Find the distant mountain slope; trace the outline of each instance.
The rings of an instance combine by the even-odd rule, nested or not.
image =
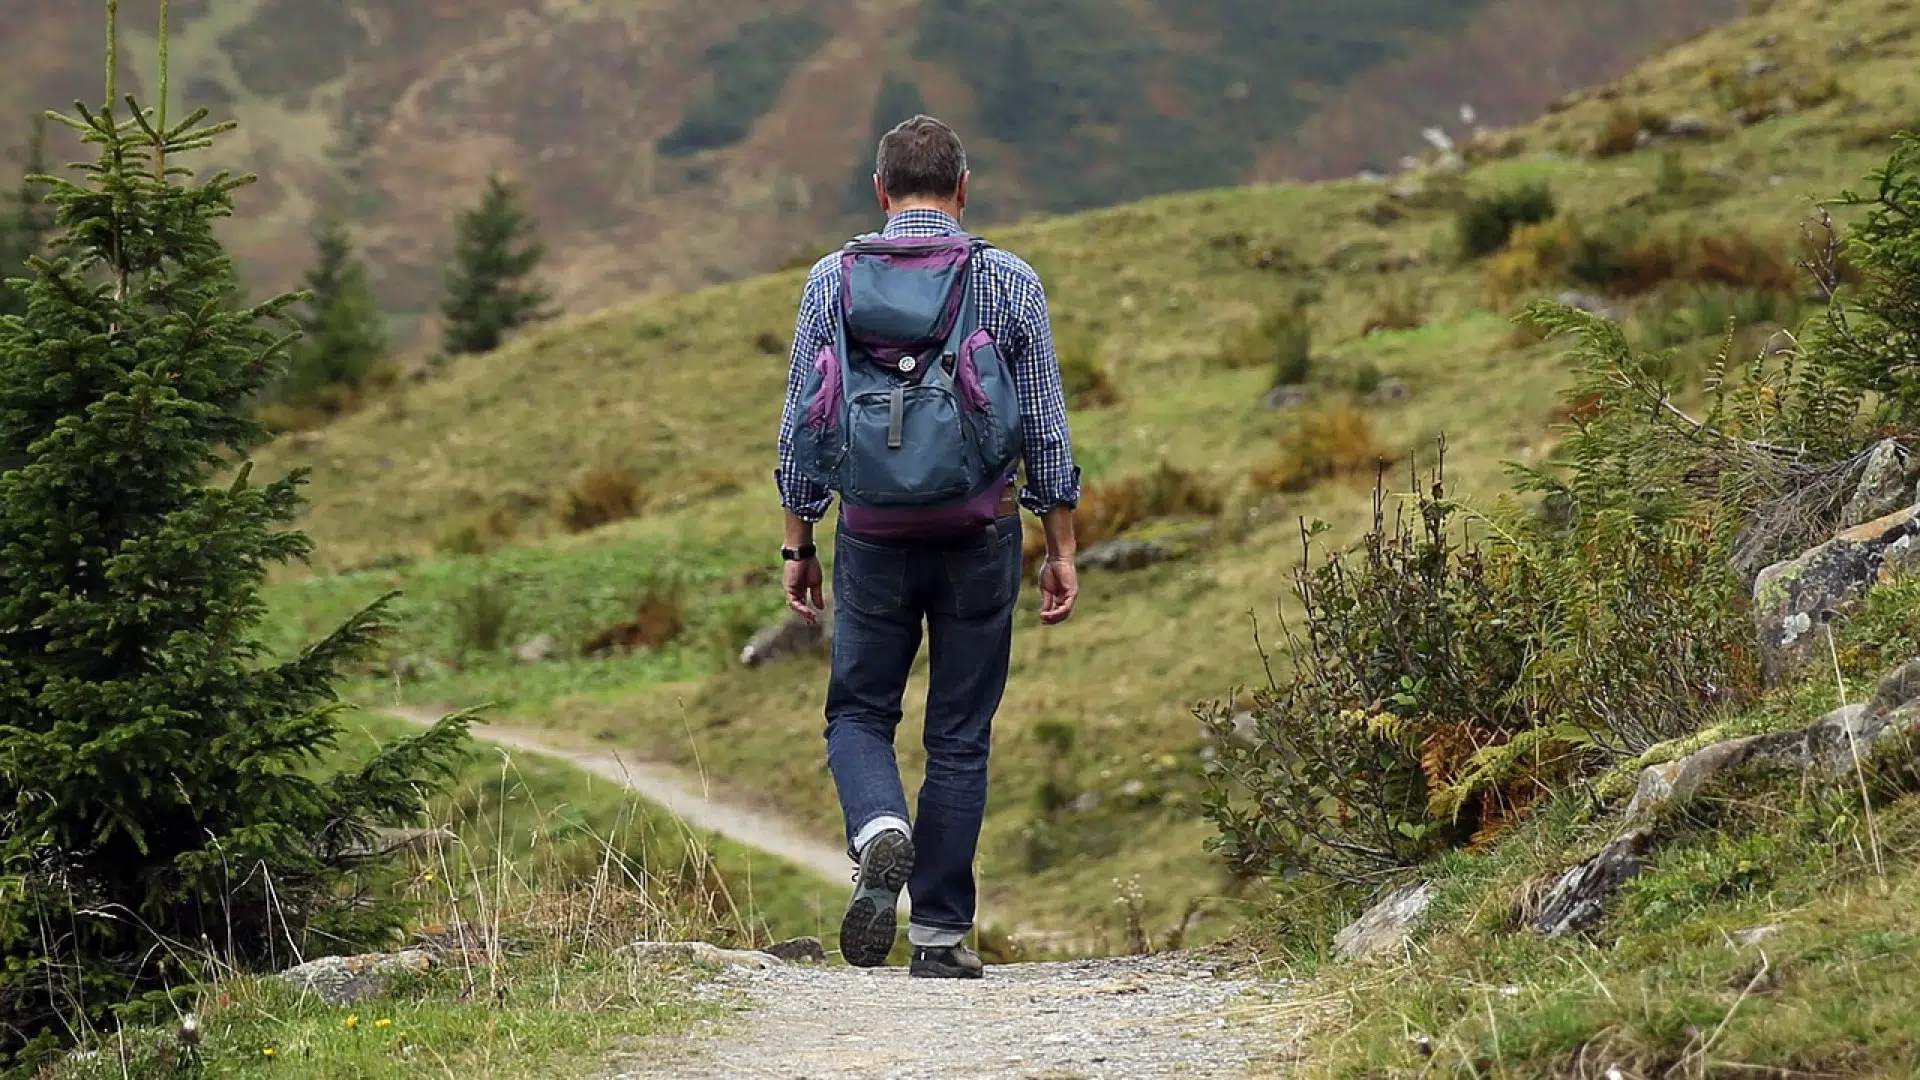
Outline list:
[[[763,271],[865,220],[867,157],[878,131],[917,108],[948,115],[964,127],[981,171],[978,210],[985,221],[1103,206],[1177,190],[1227,185],[1264,175],[1334,175],[1411,150],[1420,126],[1454,114],[1463,95],[1498,122],[1522,119],[1574,85],[1618,73],[1656,45],[1736,13],[1736,0],[1054,0],[253,0],[175,0],[175,96],[242,121],[231,163],[263,174],[232,239],[256,285],[289,285],[306,257],[304,226],[318,205],[338,203],[355,219],[389,309],[410,314],[430,309],[452,208],[475,197],[489,168],[521,178],[554,250],[560,298],[576,312],[642,292],[690,287]],[[0,0],[0,119],[98,96],[101,12],[75,0]],[[123,85],[150,91],[154,51],[135,33]],[[152,28],[159,0],[124,0],[125,22]]]

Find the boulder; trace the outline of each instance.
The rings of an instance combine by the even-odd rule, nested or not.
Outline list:
[[[551,634],[543,633],[523,643],[514,650],[514,659],[521,664],[535,665],[545,663],[554,659],[559,655],[561,648],[558,638]]]
[[[1556,302],[1566,307],[1570,307],[1610,321],[1619,321],[1624,318],[1624,312],[1603,298],[1575,290],[1568,290],[1556,296]]]
[[[1604,913],[1606,901],[1623,885],[1642,871],[1653,841],[1653,832],[1647,829],[1633,829],[1613,840],[1595,856],[1564,874],[1543,898],[1540,910],[1533,920],[1534,929],[1550,938],[1581,931],[1596,923]]]
[[[1759,574],[1754,587],[1754,617],[1764,675],[1773,684],[1815,655],[1821,639],[1817,624],[1838,615],[1876,586],[1920,567],[1920,507],[1909,507],[1846,531],[1796,559],[1768,567]]]
[[[1309,395],[1304,387],[1291,385],[1274,388],[1264,399],[1265,408],[1277,411],[1284,411],[1299,408],[1307,403]]]
[[[1626,811],[1623,833],[1593,858],[1567,872],[1548,893],[1532,925],[1549,937],[1582,930],[1598,921],[1610,896],[1640,871],[1651,848],[1659,816],[1680,807],[1732,771],[1744,767],[1770,767],[1798,772],[1815,780],[1840,777],[1883,747],[1920,736],[1920,662],[1917,658],[1883,679],[1869,703],[1838,708],[1804,729],[1729,740],[1643,771],[1636,792]]]
[[[723,949],[706,942],[653,942],[644,941],[632,943],[619,949],[619,954],[642,960],[660,960],[709,966],[734,967],[762,970],[785,966],[783,960],[764,951]]]
[[[1334,943],[1337,954],[1344,959],[1358,959],[1398,951],[1409,940],[1412,930],[1431,905],[1434,893],[1430,885],[1422,883],[1402,887],[1389,894],[1337,935]]]
[[[832,636],[832,595],[828,593],[824,596],[826,603],[812,626],[799,616],[790,612],[778,622],[761,630],[744,646],[740,655],[740,664],[751,668],[808,653],[819,653],[830,645]]]
[[[1076,563],[1081,570],[1120,572],[1137,570],[1160,563],[1186,558],[1212,538],[1214,529],[1210,523],[1161,523],[1131,531],[1119,538],[1094,545],[1079,553]]]
[[[1872,521],[1914,505],[1916,501],[1915,485],[1920,479],[1920,456],[1912,453],[1897,441],[1889,439],[1878,444],[1868,452],[1860,480],[1842,514],[1842,524],[1853,526]]]
[[[1711,139],[1718,134],[1718,130],[1708,119],[1695,115],[1682,115],[1669,118],[1664,127],[1664,134],[1674,139],[1697,140]]]
[[[762,951],[787,963],[824,963],[827,958],[823,943],[818,937],[807,936],[777,943],[766,948]]]
[[[367,954],[345,957],[328,957],[309,962],[279,973],[274,977],[313,993],[328,1005],[337,1007],[354,1004],[382,993],[397,974],[428,971],[435,961],[428,951],[415,949],[393,954]]]

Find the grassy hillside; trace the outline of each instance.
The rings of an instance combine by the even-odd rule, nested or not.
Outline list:
[[[409,317],[431,310],[454,203],[475,201],[490,167],[520,178],[554,249],[553,279],[562,302],[578,313],[649,290],[693,288],[775,268],[800,247],[849,228],[848,210],[864,213],[873,139],[912,110],[930,108],[963,122],[983,170],[979,209],[1000,221],[1245,180],[1264,156],[1282,152],[1295,174],[1336,175],[1415,146],[1419,126],[1451,117],[1458,101],[1432,98],[1431,68],[1458,70],[1459,40],[1512,35],[1497,60],[1477,54],[1471,80],[1445,79],[1494,122],[1520,119],[1584,79],[1616,74],[1649,48],[1731,16],[1738,0],[1574,4],[1559,0],[1179,0],[1064,0],[1041,6],[986,0],[615,1],[611,0],[180,0],[173,5],[177,97],[241,122],[226,162],[262,173],[230,238],[254,285],[288,286],[309,258],[305,230],[316,208],[331,202],[353,219],[387,308]],[[36,2],[0,9],[0,146],[13,122],[97,84],[97,14],[86,5]],[[1333,100],[1340,137],[1293,139]],[[121,84],[151,99],[156,72],[131,62]],[[157,0],[127,0],[127,26],[151,29]]]
[[[1757,352],[1772,326],[1796,320],[1808,290],[1790,267],[1810,202],[1852,185],[1884,159],[1888,135],[1916,121],[1920,15],[1902,3],[1782,1],[1578,98],[1536,124],[1475,141],[1464,173],[1441,168],[1391,181],[1209,191],[991,232],[1042,270],[1075,380],[1109,383],[1117,401],[1075,409],[1073,434],[1092,485],[1087,526],[1197,512],[1215,516],[1216,541],[1192,559],[1128,574],[1086,574],[1082,611],[1068,627],[1042,631],[1027,600],[999,733],[983,863],[987,905],[1038,929],[1072,929],[1089,946],[1124,942],[1124,883],[1135,878],[1156,941],[1201,902],[1201,936],[1230,923],[1243,896],[1202,850],[1195,768],[1208,751],[1190,708],[1262,677],[1250,615],[1271,635],[1299,550],[1299,520],[1321,518],[1347,536],[1366,518],[1373,459],[1427,469],[1444,432],[1450,487],[1484,499],[1505,488],[1502,463],[1550,453],[1566,369],[1558,349],[1516,330],[1505,314],[1519,301],[1576,285],[1627,311],[1635,339],[1676,348],[1676,362],[1703,371],[1729,312],[1759,324],[1740,345]],[[744,672],[728,660],[752,627],[780,609],[767,575],[778,516],[768,473],[798,271],[574,319],[454,369],[335,427],[265,449],[263,470],[310,465],[318,571],[275,592],[280,641],[289,646],[348,606],[400,586],[405,627],[392,649],[407,675],[369,671],[366,696],[415,702],[501,701],[508,715],[586,739],[611,739],[700,769],[737,797],[777,806],[831,837],[838,821],[820,741],[823,666],[805,660]],[[1459,225],[1473,198],[1548,185],[1558,215],[1478,261],[1462,257]],[[1304,302],[1315,355],[1300,408],[1267,408],[1288,310]],[[645,611],[680,614],[666,645],[629,654],[578,655],[584,643]],[[559,528],[554,503],[633,495],[621,472],[638,479],[640,516],[578,535]],[[546,632],[566,658],[534,667],[515,663],[509,650]],[[1676,119],[1700,137],[1641,140]],[[912,716],[901,738],[906,765],[919,762]]]

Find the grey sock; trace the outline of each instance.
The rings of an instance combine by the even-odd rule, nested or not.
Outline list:
[[[896,831],[906,836],[911,836],[911,826],[906,820],[889,815],[874,819],[861,828],[854,838],[853,846],[856,852],[863,853],[867,845],[880,834],[887,831]]]
[[[965,939],[967,931],[927,927],[910,923],[908,934],[910,943],[915,947],[932,948],[946,948],[961,944]]]

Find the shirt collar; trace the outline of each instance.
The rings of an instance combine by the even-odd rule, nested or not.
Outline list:
[[[943,212],[929,209],[909,209],[896,214],[886,224],[882,235],[887,238],[906,237],[930,237],[956,234],[962,231],[960,225],[954,218]]]

